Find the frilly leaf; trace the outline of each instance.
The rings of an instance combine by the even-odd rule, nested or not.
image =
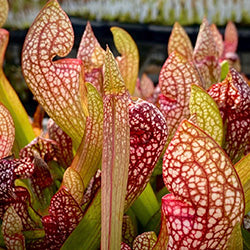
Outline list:
[[[119,249],[121,244],[122,217],[123,217],[125,199],[127,183],[129,162],[129,150],[130,146],[129,129],[129,96],[126,90],[125,85],[113,55],[107,47],[105,62],[104,81],[104,91],[103,108],[104,106],[103,139],[102,168],[101,188],[102,200],[101,212],[102,210],[102,218],[101,249]]]
[[[41,11],[30,28],[26,37],[23,48],[22,57],[22,64],[23,74],[29,87],[38,101],[49,115],[72,139],[75,144],[79,145],[84,132],[86,118],[85,117],[86,109],[83,109],[79,92],[79,87],[83,82],[82,62],[78,59],[63,59],[53,62],[53,58],[57,55],[62,57],[67,55],[70,51],[73,45],[74,39],[73,30],[70,21],[59,5],[56,0],[50,0]]]
[[[14,143],[15,137],[15,129],[13,120],[8,110],[4,105],[0,103],[0,158],[3,158],[11,154],[11,151]]]
[[[191,114],[196,114],[197,122],[199,127],[209,134],[219,145],[222,145],[223,137],[223,123],[218,106],[217,105],[213,99],[200,87],[196,85],[192,85],[191,88],[191,92],[190,103],[189,105]]]
[[[166,217],[169,236],[168,249],[175,249],[185,247],[189,249],[224,249],[235,225],[242,222],[244,211],[244,195],[240,180],[230,160],[219,145],[208,135],[199,128],[185,120],[180,125],[174,137],[170,143],[164,155],[163,168],[163,175],[164,181],[168,189],[172,193],[163,197],[162,202],[163,210]]]
[[[121,55],[121,57],[118,57],[117,60],[121,74],[124,80],[126,86],[129,91],[130,94],[133,94],[135,89],[137,79],[139,70],[139,54],[137,46],[132,38],[126,31],[121,28],[117,27],[112,27],[111,30],[112,33],[114,38],[114,42],[116,47],[118,51]]]
[[[177,22],[175,22],[169,39],[168,46],[168,52],[169,56],[172,52],[176,51],[181,57],[188,61],[192,61],[193,59],[193,47],[191,42],[186,32],[181,25]]]

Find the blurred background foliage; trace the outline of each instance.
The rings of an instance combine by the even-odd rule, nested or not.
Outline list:
[[[243,72],[250,77],[250,46],[249,42],[250,36],[250,0],[58,0],[61,6],[71,18],[75,34],[75,45],[69,57],[75,57],[87,20],[90,20],[95,34],[102,47],[105,48],[107,43],[116,54],[110,27],[113,26],[119,26],[128,31],[135,41],[138,47],[140,56],[140,76],[145,73],[157,84],[160,70],[167,57],[167,44],[174,22],[177,21],[184,26],[193,44],[195,43],[200,24],[204,16],[212,23],[217,24],[222,34],[228,20],[234,21],[239,29],[239,41],[238,52],[241,62]],[[36,103],[23,78],[20,65],[22,46],[27,30],[47,0],[8,0],[9,4],[9,12],[7,20],[4,27],[10,31],[10,39],[5,58],[4,70],[7,77],[15,89],[28,112],[32,116],[35,111]]]
[[[70,15],[84,17],[85,19],[96,20],[101,21],[99,20],[139,23],[151,23],[163,25],[173,25],[175,21],[181,22],[179,24],[186,25],[199,24],[205,15],[209,21],[219,25],[225,25],[228,20],[243,24],[250,24],[250,0],[58,0],[64,10]],[[30,25],[41,8],[45,4],[46,0],[9,0],[10,10],[8,19],[6,23],[6,27],[19,28],[24,28]]]

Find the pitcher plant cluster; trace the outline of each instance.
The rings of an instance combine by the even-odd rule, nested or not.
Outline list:
[[[161,70],[157,87],[145,74],[139,79],[139,55],[137,47],[131,36],[124,30],[118,27],[111,28],[116,48],[120,55],[116,59],[108,46],[104,50],[99,44],[88,22],[86,26],[76,58],[66,58],[75,43],[71,22],[56,0],[49,0],[40,12],[29,29],[22,49],[22,70],[25,81],[39,104],[31,123],[26,112],[3,72],[4,55],[8,42],[9,32],[0,28],[0,226],[0,247],[4,249],[94,249],[110,250],[125,249],[141,250],[190,249],[242,249],[249,246],[249,232],[243,227],[244,217],[250,210],[250,89],[247,78],[240,72],[240,63],[237,53],[238,37],[235,25],[230,21],[226,27],[223,39],[216,26],[203,19],[194,49],[184,29],[176,22],[168,42],[168,56]],[[0,26],[4,24],[8,11],[7,1],[0,0]],[[40,127],[45,111],[50,117],[46,131]]]

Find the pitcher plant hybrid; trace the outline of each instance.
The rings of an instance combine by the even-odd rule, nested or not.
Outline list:
[[[250,209],[250,89],[247,78],[240,72],[240,63],[236,52],[238,43],[237,28],[230,21],[225,30],[224,40],[215,25],[210,25],[205,18],[202,22],[194,49],[186,32],[177,22],[174,26],[168,44],[168,57],[162,67],[156,87],[146,74],[139,78],[139,52],[133,39],[126,31],[118,27],[111,28],[116,48],[120,55],[116,59],[108,46],[102,49],[88,21],[75,59],[67,57],[74,44],[73,28],[69,19],[56,0],[50,0],[39,13],[27,33],[22,52],[22,70],[25,81],[39,104],[32,123],[18,97],[5,76],[3,69],[4,57],[9,35],[8,30],[0,29],[0,226],[0,249],[89,249],[115,250],[119,249],[148,250],[193,249],[250,249],[249,232],[244,222]],[[4,24],[8,11],[7,0],[0,0],[0,26]],[[50,118],[44,131],[41,124],[45,111]]]

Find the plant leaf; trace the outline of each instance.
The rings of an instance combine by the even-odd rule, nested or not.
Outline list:
[[[1,182],[0,190],[0,194],[1,196],[0,201],[1,206],[4,202],[8,202],[12,198],[16,199],[14,183],[15,179],[20,178],[28,178],[33,174],[34,168],[34,164],[26,158],[24,162],[23,159],[10,159],[6,158],[0,160],[0,184]]]
[[[132,247],[132,244],[137,234],[137,229],[132,219],[129,215],[125,215],[123,216],[122,233],[122,241],[131,247]]]
[[[121,250],[131,250],[130,245],[129,247],[126,243],[122,242],[121,243]]]
[[[202,86],[204,89],[208,89],[213,83],[215,83],[219,82],[220,78],[221,71],[219,63],[219,52],[213,37],[213,33],[211,30],[207,20],[204,18],[199,31],[195,47],[193,56],[195,64],[198,70],[203,78],[203,82],[204,81]]]
[[[195,62],[200,62],[207,58],[206,57],[210,56],[214,56],[216,58],[220,57],[219,56],[215,41],[214,42],[213,34],[210,27],[208,22],[206,18],[204,18],[200,27],[194,50],[194,58]]]
[[[126,211],[129,207],[141,193],[144,189],[148,183],[156,163],[159,158],[167,140],[168,135],[166,122],[163,116],[159,110],[154,105],[140,99],[136,99],[138,100],[130,104],[129,112],[130,134],[130,160],[128,176],[127,190],[126,199],[125,209]]]
[[[221,58],[223,54],[224,50],[224,44],[222,36],[219,31],[215,24],[211,24],[210,26],[210,30],[211,29],[214,41],[215,42],[218,53],[219,58]]]
[[[105,52],[101,47],[93,32],[90,22],[87,22],[87,24],[85,28],[78,51],[77,56],[77,58],[82,60],[84,64],[84,69],[86,73],[92,72],[94,68],[95,69],[100,67],[104,64],[105,56]],[[95,62],[98,62],[99,65],[96,65]],[[98,50],[99,54],[95,54]]]
[[[34,167],[35,167],[33,162],[32,162],[30,158],[23,158],[21,159],[14,159],[13,161],[15,164],[14,175],[15,173],[15,178],[30,178],[32,175],[34,171]]]
[[[129,162],[129,151],[130,147],[129,128],[129,97],[123,80],[118,68],[118,66],[110,50],[107,48],[105,61],[104,84],[104,95],[103,104],[104,108],[103,137],[102,170],[101,186],[102,192],[102,204],[101,208],[102,214],[102,232],[101,249],[104,250],[111,249],[115,250],[120,248],[121,242],[122,216],[123,217],[125,199],[127,183]]]
[[[236,52],[237,51],[238,43],[238,34],[237,29],[234,23],[230,21],[227,24],[225,31],[224,38],[224,51],[223,56],[222,58],[228,61],[229,65],[234,68],[239,72],[241,72],[241,66],[239,57]]]
[[[151,231],[149,232],[145,232],[136,237],[136,238],[133,243],[133,250],[152,250],[157,240],[157,236],[156,236],[155,232]]]
[[[250,210],[250,174],[249,170],[250,160],[250,153],[244,157],[234,165],[235,168],[238,174],[242,184],[244,192],[245,200],[245,214],[247,214]]]
[[[232,52],[235,53],[237,49],[238,43],[238,34],[237,29],[234,23],[230,21],[229,21],[226,26],[224,37],[224,52],[225,56],[228,52]]]
[[[65,186],[77,203],[80,205],[82,200],[84,191],[84,187],[82,179],[79,173],[72,168],[70,167],[66,169],[66,170],[64,173],[62,185]]]
[[[234,228],[230,237],[227,243],[227,248],[225,249],[230,250],[234,250],[236,249],[243,250],[243,239],[241,231],[241,224],[238,222],[234,227]]]
[[[35,157],[33,163],[34,161],[34,170],[32,175],[30,179],[33,193],[35,194],[35,199],[39,202],[36,206],[34,203],[34,208],[39,209],[40,214],[42,214],[42,215],[47,212],[47,208],[49,207],[50,200],[54,194],[53,190],[49,188],[53,186],[53,180],[48,166],[44,160],[40,158],[36,157]]]
[[[188,61],[192,61],[193,59],[193,47],[191,42],[186,32],[181,25],[177,22],[175,22],[168,42],[168,55],[175,51],[176,52],[183,58]]]
[[[121,74],[124,80],[126,86],[130,94],[133,94],[135,89],[137,79],[139,70],[139,54],[137,46],[134,41],[132,37],[123,29],[118,27],[113,27],[112,26],[111,31],[113,35],[115,45],[118,51],[121,55],[121,57],[118,57],[117,60]]]
[[[166,217],[169,236],[168,248],[172,249],[185,247],[189,249],[223,249],[226,245],[235,225],[242,222],[244,211],[244,195],[240,180],[230,160],[219,145],[208,135],[202,130],[186,120],[184,120],[180,125],[174,137],[170,143],[165,153],[163,163],[163,175],[164,181],[168,189],[172,193],[163,197],[162,202],[163,210]]]
[[[40,157],[46,162],[48,162],[52,160],[56,155],[56,151],[58,151],[58,145],[55,141],[41,137],[36,137],[34,140],[27,145],[20,151],[19,156],[21,158],[29,158],[33,159],[35,157]]]
[[[197,122],[198,122],[198,126],[206,132],[220,145],[222,145],[223,137],[223,123],[218,106],[217,105],[213,99],[209,96],[209,94],[200,87],[196,85],[192,85],[191,88],[191,92],[190,103],[189,105],[191,114],[196,114]]]
[[[77,249],[80,245],[82,250],[95,250],[100,248],[101,228],[101,192],[100,187],[95,194],[91,203],[91,204],[85,212],[83,218],[73,232],[72,232],[63,245],[61,249],[64,250]]]
[[[229,64],[227,60],[224,60],[221,64],[221,74],[220,81],[223,81],[226,77],[229,71]]]
[[[168,239],[168,230],[166,224],[167,226],[166,219],[164,212],[162,210],[161,215],[161,227],[160,232],[158,236],[157,241],[154,246],[153,249],[154,250],[160,250],[167,249]],[[162,207],[163,209],[163,206]]]
[[[235,69],[231,68],[226,78],[223,82],[213,85],[208,91],[209,95],[215,100],[220,110],[225,128],[226,128],[225,135],[225,145],[224,147],[226,152],[230,157],[234,163],[240,159],[244,152],[246,147],[250,140],[250,125],[249,127],[250,119],[250,88],[240,75]]]
[[[25,241],[24,237],[22,233],[23,225],[22,227],[22,222],[20,218],[13,207],[11,206],[10,206],[5,213],[3,219],[2,227],[2,231],[7,249],[17,249],[24,250],[25,248]]]
[[[0,158],[3,158],[11,154],[11,151],[14,143],[15,137],[15,129],[13,120],[8,110],[4,105],[0,103]]]
[[[213,57],[207,57],[204,61],[198,64],[197,62],[196,65],[196,66],[199,72],[203,79],[203,83],[204,82],[206,83],[202,85],[203,88],[207,90],[211,85],[220,81],[221,71],[221,67],[218,60]]]
[[[12,196],[14,195],[14,177],[15,179],[14,173],[15,163],[6,159],[1,159],[0,162],[0,184],[1,182],[0,189],[0,197],[1,205],[5,202]]]
[[[141,94],[144,99],[146,99],[152,96],[154,92],[155,89],[153,81],[144,73],[143,74],[139,83],[139,86]]]
[[[98,69],[94,69],[89,73],[85,73],[85,82],[88,82],[93,84],[93,85],[98,91],[102,96],[103,92],[103,77],[102,68],[96,68]]]
[[[65,168],[69,166],[70,166],[71,163],[73,159],[72,141],[70,137],[50,118],[48,121],[47,127],[49,138],[57,143],[58,147],[58,150],[55,151],[55,155],[60,164]]]
[[[9,111],[14,121],[15,127],[15,141],[13,149],[16,156],[18,156],[19,151],[32,140],[33,140],[35,136],[27,114],[15,91],[7,79],[3,71],[3,65],[5,52],[8,44],[9,36],[8,31],[4,29],[0,29],[0,102],[4,104],[4,105]],[[2,7],[0,3],[0,8]]]
[[[28,211],[28,209],[32,209],[28,206],[30,206],[30,196],[27,189],[26,189],[22,187],[15,187],[14,196],[9,199],[7,200],[9,201],[4,202],[3,211],[7,210],[10,206],[12,206],[19,217],[21,221],[23,229],[24,230],[33,230],[33,229],[38,227],[39,223],[35,222],[31,217]],[[40,220],[40,216],[37,215],[39,219]]]
[[[52,186],[53,182],[50,172],[46,163],[40,158],[34,157],[33,161],[29,158],[17,159],[7,159],[2,161],[3,167],[8,174],[4,176],[6,184],[2,186],[5,190],[5,200],[13,199],[15,200],[10,202],[17,203],[18,199],[16,198],[22,194],[16,194],[17,191],[13,181],[18,187],[27,189],[31,198],[32,205],[36,210],[40,209],[40,213],[44,212],[43,210],[47,208],[49,204],[50,198],[52,197],[51,192],[44,193],[46,190],[46,188]],[[22,212],[18,215],[22,217]],[[19,179],[25,179],[22,181]],[[27,180],[28,177],[30,181]],[[20,200],[23,201],[23,199]]]
[[[159,83],[161,90],[162,95],[159,96],[159,101],[160,109],[166,119],[168,130],[169,131],[168,142],[171,140],[181,120],[189,117],[190,113],[189,108],[189,101],[191,90],[191,83],[201,85],[200,79],[195,68],[178,54],[174,51],[168,58],[164,64],[160,73],[159,78]]]
[[[28,213],[28,210],[30,203],[36,208],[43,208],[44,199],[37,200],[37,196],[40,198],[44,198],[41,192],[44,188],[51,184],[52,181],[49,174],[44,167],[40,173],[41,167],[37,165],[36,160],[34,163],[27,159],[2,159],[0,162],[0,172],[1,176],[0,180],[1,186],[0,193],[1,197],[0,202],[0,217],[2,217],[4,211],[11,205],[13,206],[18,214],[22,220],[23,225],[25,230],[29,230],[35,227],[32,217],[31,219]],[[20,179],[27,179],[28,177],[31,181],[31,185],[28,181],[23,183]],[[47,194],[47,198],[50,199],[50,198]],[[36,196],[33,191],[38,195]]]
[[[86,187],[92,177],[93,177],[99,166],[101,161],[103,137],[103,104],[102,99],[100,95],[94,86],[89,83],[86,83],[87,88],[87,92],[89,116],[87,118],[84,135],[82,141],[74,159],[70,167],[77,171],[80,175],[83,181],[84,186]]]
[[[44,227],[46,236],[45,240],[47,241],[48,247],[50,249],[56,249],[60,248],[60,247],[70,234],[75,228],[81,220],[83,216],[81,209],[77,203],[67,190],[63,187],[52,197],[49,210],[49,215],[42,218],[42,222]]]
[[[9,6],[8,5],[8,1],[6,0],[0,0],[0,28],[2,27],[6,20],[8,15]]]
[[[87,115],[87,110],[82,108],[79,92],[79,87],[83,81],[82,64],[81,60],[77,59],[63,59],[56,61],[52,61],[56,55],[63,57],[69,53],[73,45],[74,39],[73,30],[70,21],[59,5],[56,0],[50,0],[41,11],[30,28],[27,35],[23,46],[22,59],[22,67],[24,77],[29,87],[36,98],[48,114],[72,139],[75,144],[79,145],[84,132],[86,118],[84,113]]]
[[[87,22],[87,24],[83,35],[81,41],[78,51],[77,56],[77,58],[82,60],[84,65],[85,75],[85,81],[93,84],[99,92],[99,93],[103,93],[103,86],[102,67],[104,63],[105,55],[105,51],[102,49],[93,32],[90,22]]]

